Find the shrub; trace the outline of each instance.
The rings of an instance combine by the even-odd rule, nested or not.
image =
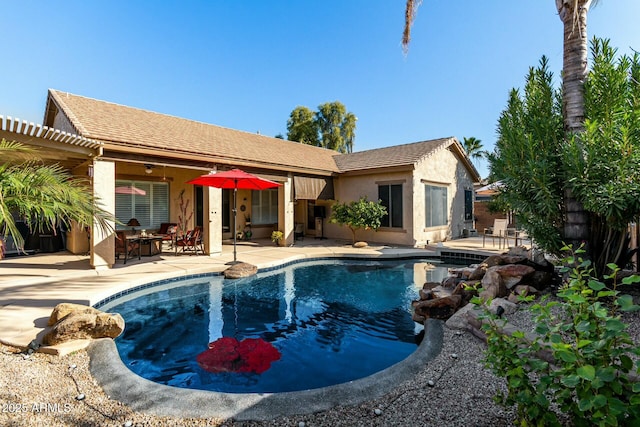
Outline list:
[[[353,201],[349,203],[335,203],[332,208],[332,213],[329,222],[347,226],[352,233],[353,242],[355,245],[356,239],[356,231],[361,228],[366,230],[370,229],[377,230],[381,225],[381,220],[387,213],[386,207],[382,205],[381,201],[375,202],[367,200],[367,196],[361,198],[357,201]]]
[[[640,361],[636,357],[635,368],[631,355],[640,356],[640,346],[634,344],[626,330],[628,326],[620,319],[619,311],[636,311],[640,309],[629,295],[621,295],[617,289],[619,268],[611,263],[608,267],[613,272],[605,278],[612,282],[609,286],[593,277],[591,262],[582,258],[583,248],[564,247],[570,254],[564,261],[567,266],[562,269],[569,277],[557,293],[558,301],[543,300],[528,309],[534,314],[536,338],[529,340],[522,331],[509,336],[500,332],[504,322],[485,309],[483,329],[487,335],[486,365],[497,375],[506,378],[508,392],[497,394],[495,401],[508,407],[516,404],[520,425],[559,425],[557,414],[550,409],[552,402],[561,413],[569,415],[575,425],[640,425],[640,384],[635,374],[640,373]],[[640,276],[622,278],[621,284],[640,283]],[[523,300],[530,301],[532,297],[523,297]]]

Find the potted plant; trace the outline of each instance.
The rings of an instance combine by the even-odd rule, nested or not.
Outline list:
[[[283,240],[284,236],[283,232],[282,232],[278,230],[272,232],[271,237],[272,242],[273,242],[278,246],[279,246],[281,241]]]

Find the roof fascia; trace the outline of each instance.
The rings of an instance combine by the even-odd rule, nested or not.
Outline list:
[[[416,168],[414,164],[408,164],[406,165],[393,166],[385,167],[377,167],[364,169],[360,169],[342,172],[338,172],[338,177],[343,176],[347,177],[352,176],[367,175],[371,175],[384,173],[401,172],[412,171]]]
[[[169,166],[184,167],[192,167],[206,169],[210,169],[215,165],[224,165],[234,167],[255,168],[287,172],[308,174],[316,176],[332,176],[335,172],[327,170],[292,167],[275,163],[268,163],[252,161],[247,159],[234,158],[197,154],[197,159],[194,158],[196,154],[146,148],[147,147],[136,147],[126,146],[126,151],[123,150],[124,147],[118,144],[106,143],[103,158],[118,161],[126,161],[138,163],[146,163]]]
[[[463,163],[465,167],[471,175],[475,183],[476,182],[480,182],[481,178],[480,174],[472,163],[465,151],[461,143],[455,137],[451,137],[452,141],[448,148],[455,153],[457,156]]]

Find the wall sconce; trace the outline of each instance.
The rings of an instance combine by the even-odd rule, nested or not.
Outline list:
[[[145,173],[147,174],[151,174],[153,171],[154,165],[150,164],[144,164],[145,168]]]

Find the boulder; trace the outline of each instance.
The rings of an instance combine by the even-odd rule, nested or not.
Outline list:
[[[368,247],[368,243],[366,242],[360,241],[353,244],[353,247],[358,248],[363,248]]]
[[[421,301],[414,306],[414,314],[421,318],[447,319],[453,315],[459,307],[462,301],[462,297],[459,295],[452,295],[447,297],[434,299],[426,301]]]
[[[535,287],[527,285],[518,285],[513,288],[514,293],[517,295],[521,295],[525,296],[531,294],[537,294],[540,292]]]
[[[536,271],[528,278],[528,283],[533,287],[538,290],[543,290],[550,286],[556,280],[553,272],[545,271]]]
[[[485,268],[489,268],[495,266],[504,264],[504,260],[503,260],[501,255],[492,255],[485,259],[481,265],[485,267]]]
[[[450,268],[449,271],[450,274],[460,279],[466,280],[470,279],[471,275],[476,271],[477,267],[473,267],[469,266],[471,267],[457,268]]]
[[[482,289],[479,294],[480,297],[485,300],[504,297],[508,295],[508,290],[502,278],[502,277],[496,269],[496,267],[491,267],[487,272],[481,281]]]
[[[495,266],[490,268],[485,275],[485,277],[491,272],[497,272],[501,277],[503,282],[508,290],[519,284],[535,273],[535,269],[529,266],[518,264],[508,264],[506,265]]]
[[[459,283],[457,287],[453,290],[452,295],[458,295],[462,296],[462,301],[461,306],[463,306],[470,302],[472,298],[478,295],[478,289],[480,286],[481,281],[474,281],[472,282],[463,282]]]
[[[247,263],[241,262],[242,263],[235,264],[223,271],[223,275],[228,279],[237,279],[251,276],[257,274],[257,266]]]
[[[124,320],[120,314],[103,312],[93,313],[79,311],[70,313],[58,320],[44,337],[42,342],[46,345],[55,345],[74,340],[83,339],[106,338],[117,338],[123,331],[125,326]]]
[[[468,280],[473,281],[482,279],[486,273],[487,268],[485,264],[478,266],[474,269],[474,270],[469,276]]]
[[[458,278],[454,276],[449,276],[442,281],[441,287],[447,289],[455,289],[455,288],[461,280],[461,279]]]
[[[48,326],[52,326],[60,320],[68,315],[72,313],[93,314],[97,314],[102,313],[101,311],[92,307],[79,304],[71,303],[59,303],[53,310],[48,321]]]
[[[422,300],[428,300],[433,298],[433,291],[431,290],[430,290],[423,289],[419,290],[419,299]]]
[[[451,329],[457,329],[466,330],[470,329],[470,327],[467,316],[467,312],[475,310],[480,310],[476,305],[472,304],[468,304],[463,307],[454,313],[445,323],[446,326]]]
[[[523,256],[514,255],[506,254],[507,255],[502,255],[501,257],[503,261],[503,265],[508,264],[520,264],[527,263],[528,261],[527,257]]]
[[[502,307],[503,311],[503,314],[508,315],[515,313],[517,310],[517,305],[509,301],[502,298],[497,298],[492,300],[489,306],[489,311],[496,315],[498,307]]]
[[[423,289],[426,290],[431,290],[435,288],[436,287],[440,286],[440,283],[438,282],[426,282],[425,284],[424,282]]]

